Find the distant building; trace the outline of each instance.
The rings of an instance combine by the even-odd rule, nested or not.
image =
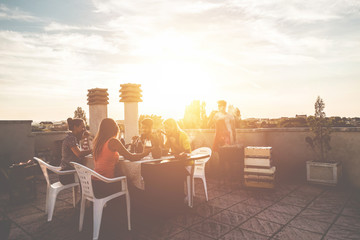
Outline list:
[[[54,122],[53,125],[52,129],[56,131],[67,131],[68,129],[66,121],[57,121],[59,122]]]
[[[356,117],[352,119],[353,123],[353,124],[355,127],[359,127],[360,125],[360,118],[358,117]]]
[[[300,115],[296,114],[296,118],[302,118],[306,119],[307,117],[306,113],[305,115]]]
[[[258,121],[258,118],[248,118],[244,120],[251,121]]]
[[[270,119],[268,118],[260,118],[259,117],[258,122],[265,122],[263,121],[268,122],[269,122]]]
[[[44,121],[40,122],[40,128],[45,129],[49,129],[53,128],[53,122],[49,121]]]

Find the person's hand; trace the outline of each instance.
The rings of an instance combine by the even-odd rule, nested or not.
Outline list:
[[[91,133],[88,131],[84,131],[82,136],[83,138],[87,138],[90,137]]]
[[[132,143],[135,143],[139,138],[139,136],[133,136],[132,139]]]
[[[184,152],[179,153],[181,154],[177,154],[176,153],[175,158],[180,160],[184,160],[188,158],[188,154]]]
[[[218,112],[219,111],[214,110],[210,113],[209,118],[209,119],[213,118]]]
[[[163,148],[161,148],[162,157],[163,156],[168,156],[169,154],[169,149]]]
[[[161,137],[163,133],[165,136],[165,134],[161,129],[157,129],[156,131],[155,129],[155,134],[160,137],[160,135]]]
[[[148,154],[151,152],[152,148],[144,148],[143,152],[144,156],[150,155]]]

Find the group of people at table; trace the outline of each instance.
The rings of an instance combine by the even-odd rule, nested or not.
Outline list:
[[[180,128],[175,120],[171,118],[167,119],[163,123],[165,131],[153,131],[153,121],[149,118],[145,118],[141,123],[141,136],[133,136],[131,144],[126,145],[123,139],[119,139],[120,130],[117,123],[113,119],[109,118],[103,119],[95,136],[92,147],[90,143],[87,149],[80,146],[80,141],[85,138],[89,137],[89,133],[86,129],[84,121],[78,118],[72,119],[72,118],[67,119],[68,127],[70,131],[67,136],[63,141],[62,148],[62,157],[60,166],[62,170],[68,170],[73,169],[71,162],[75,162],[82,163],[85,156],[92,154],[94,162],[94,170],[105,177],[110,178],[116,177],[124,175],[118,165],[120,156],[127,160],[133,161],[137,161],[152,153],[153,158],[158,158],[169,153],[180,156],[191,153],[191,149],[190,140],[187,134]],[[226,112],[226,102],[221,99],[218,103],[218,111],[211,114],[208,125],[214,124],[216,130],[213,147],[213,151],[218,151],[219,147],[224,145],[233,144],[236,139],[234,119],[233,115]],[[119,188],[121,183],[105,183],[93,177],[92,182],[95,197],[101,198],[116,192]],[[73,175],[60,175],[59,179],[62,184],[68,184],[74,182],[75,180]]]
[[[94,164],[94,171],[108,178],[112,178],[124,175],[118,165],[120,156],[127,160],[134,161],[140,160],[152,152],[154,158],[160,157],[165,154],[181,155],[191,153],[191,147],[189,137],[184,131],[180,129],[177,123],[174,119],[170,118],[164,121],[164,131],[153,131],[153,121],[149,118],[145,118],[141,123],[141,135],[132,137],[132,142],[127,146],[122,139],[118,139],[120,131],[117,123],[112,118],[106,118],[101,121],[98,132],[93,140],[93,144],[87,149],[82,148],[80,144],[83,138],[87,138],[89,134],[86,130],[85,124],[83,120],[78,118],[67,118],[68,126],[70,131],[63,141],[62,148],[61,170],[68,170],[73,169],[71,162],[83,163],[84,157],[90,154],[93,154]],[[95,197],[100,198],[107,196],[118,191],[121,187],[121,182],[109,183],[105,183],[96,178],[92,178],[92,183]],[[75,180],[73,175],[60,175],[59,179],[62,184],[68,184],[74,182]]]

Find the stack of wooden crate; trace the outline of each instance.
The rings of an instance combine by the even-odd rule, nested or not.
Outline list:
[[[274,188],[275,177],[275,173],[276,169],[273,165],[272,157],[271,155],[272,151],[272,147],[254,147],[250,146],[245,148],[244,155],[245,155],[244,162],[244,182],[245,186],[250,187],[270,188]]]

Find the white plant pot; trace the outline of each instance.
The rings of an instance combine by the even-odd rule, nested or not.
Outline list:
[[[342,166],[340,162],[330,163],[319,162],[311,161],[307,161],[306,163],[307,175],[307,181],[310,182],[320,184],[335,186],[339,181],[341,177],[342,173]]]

